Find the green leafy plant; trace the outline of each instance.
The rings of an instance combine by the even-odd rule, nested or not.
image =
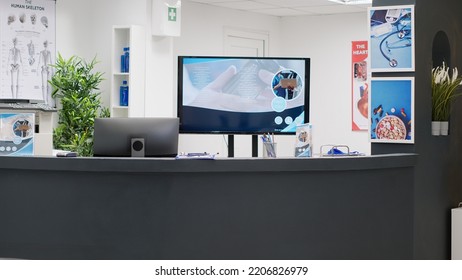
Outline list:
[[[450,74],[450,70],[443,61],[443,65],[432,69],[432,121],[448,121],[451,109],[451,105],[455,99],[457,97],[462,94],[458,91],[462,81],[462,77],[458,76],[458,72],[457,68],[452,69],[452,75]]]
[[[108,109],[101,105],[99,86],[103,79],[103,73],[93,71],[97,62],[95,57],[89,64],[82,58],[75,56],[65,59],[58,53],[56,63],[52,66],[55,70],[55,74],[49,82],[53,87],[52,97],[57,99],[61,105],[58,111],[58,125],[53,132],[53,142],[54,148],[76,152],[81,156],[92,156],[93,150],[93,143],[94,121],[96,117],[109,117],[110,114]]]

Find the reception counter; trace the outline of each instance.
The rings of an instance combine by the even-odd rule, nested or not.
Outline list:
[[[414,167],[419,157],[415,154],[393,154],[362,157],[283,159],[241,158],[204,160],[101,158],[0,157],[0,258],[53,259],[411,259],[413,255],[413,211]]]

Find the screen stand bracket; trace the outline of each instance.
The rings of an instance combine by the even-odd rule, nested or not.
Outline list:
[[[228,135],[228,157],[234,157],[234,135]],[[258,135],[252,135],[252,157],[258,157]]]
[[[234,135],[228,135],[228,157],[232,158],[233,156],[234,158]]]
[[[252,157],[258,157],[258,135],[252,135]]]

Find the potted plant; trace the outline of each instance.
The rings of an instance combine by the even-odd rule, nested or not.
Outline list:
[[[58,100],[61,108],[58,111],[58,125],[53,132],[53,142],[54,148],[76,152],[81,156],[91,156],[93,152],[93,142],[94,120],[97,117],[109,117],[109,110],[101,105],[99,85],[103,79],[103,73],[93,71],[94,67],[97,62],[95,57],[90,63],[74,55],[68,59],[64,59],[59,53],[55,64],[51,66],[55,69],[55,74],[49,82],[53,87],[52,97]]]
[[[451,106],[455,99],[457,97],[461,94],[458,90],[462,81],[462,77],[458,75],[458,69],[453,67],[451,75],[450,70],[443,61],[443,65],[432,69],[432,135],[447,135],[449,118],[450,116]]]

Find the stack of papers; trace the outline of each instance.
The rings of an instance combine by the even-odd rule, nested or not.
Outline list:
[[[215,154],[201,153],[187,153],[183,154],[183,153],[176,156],[176,159],[199,159],[212,160],[215,158]]]

